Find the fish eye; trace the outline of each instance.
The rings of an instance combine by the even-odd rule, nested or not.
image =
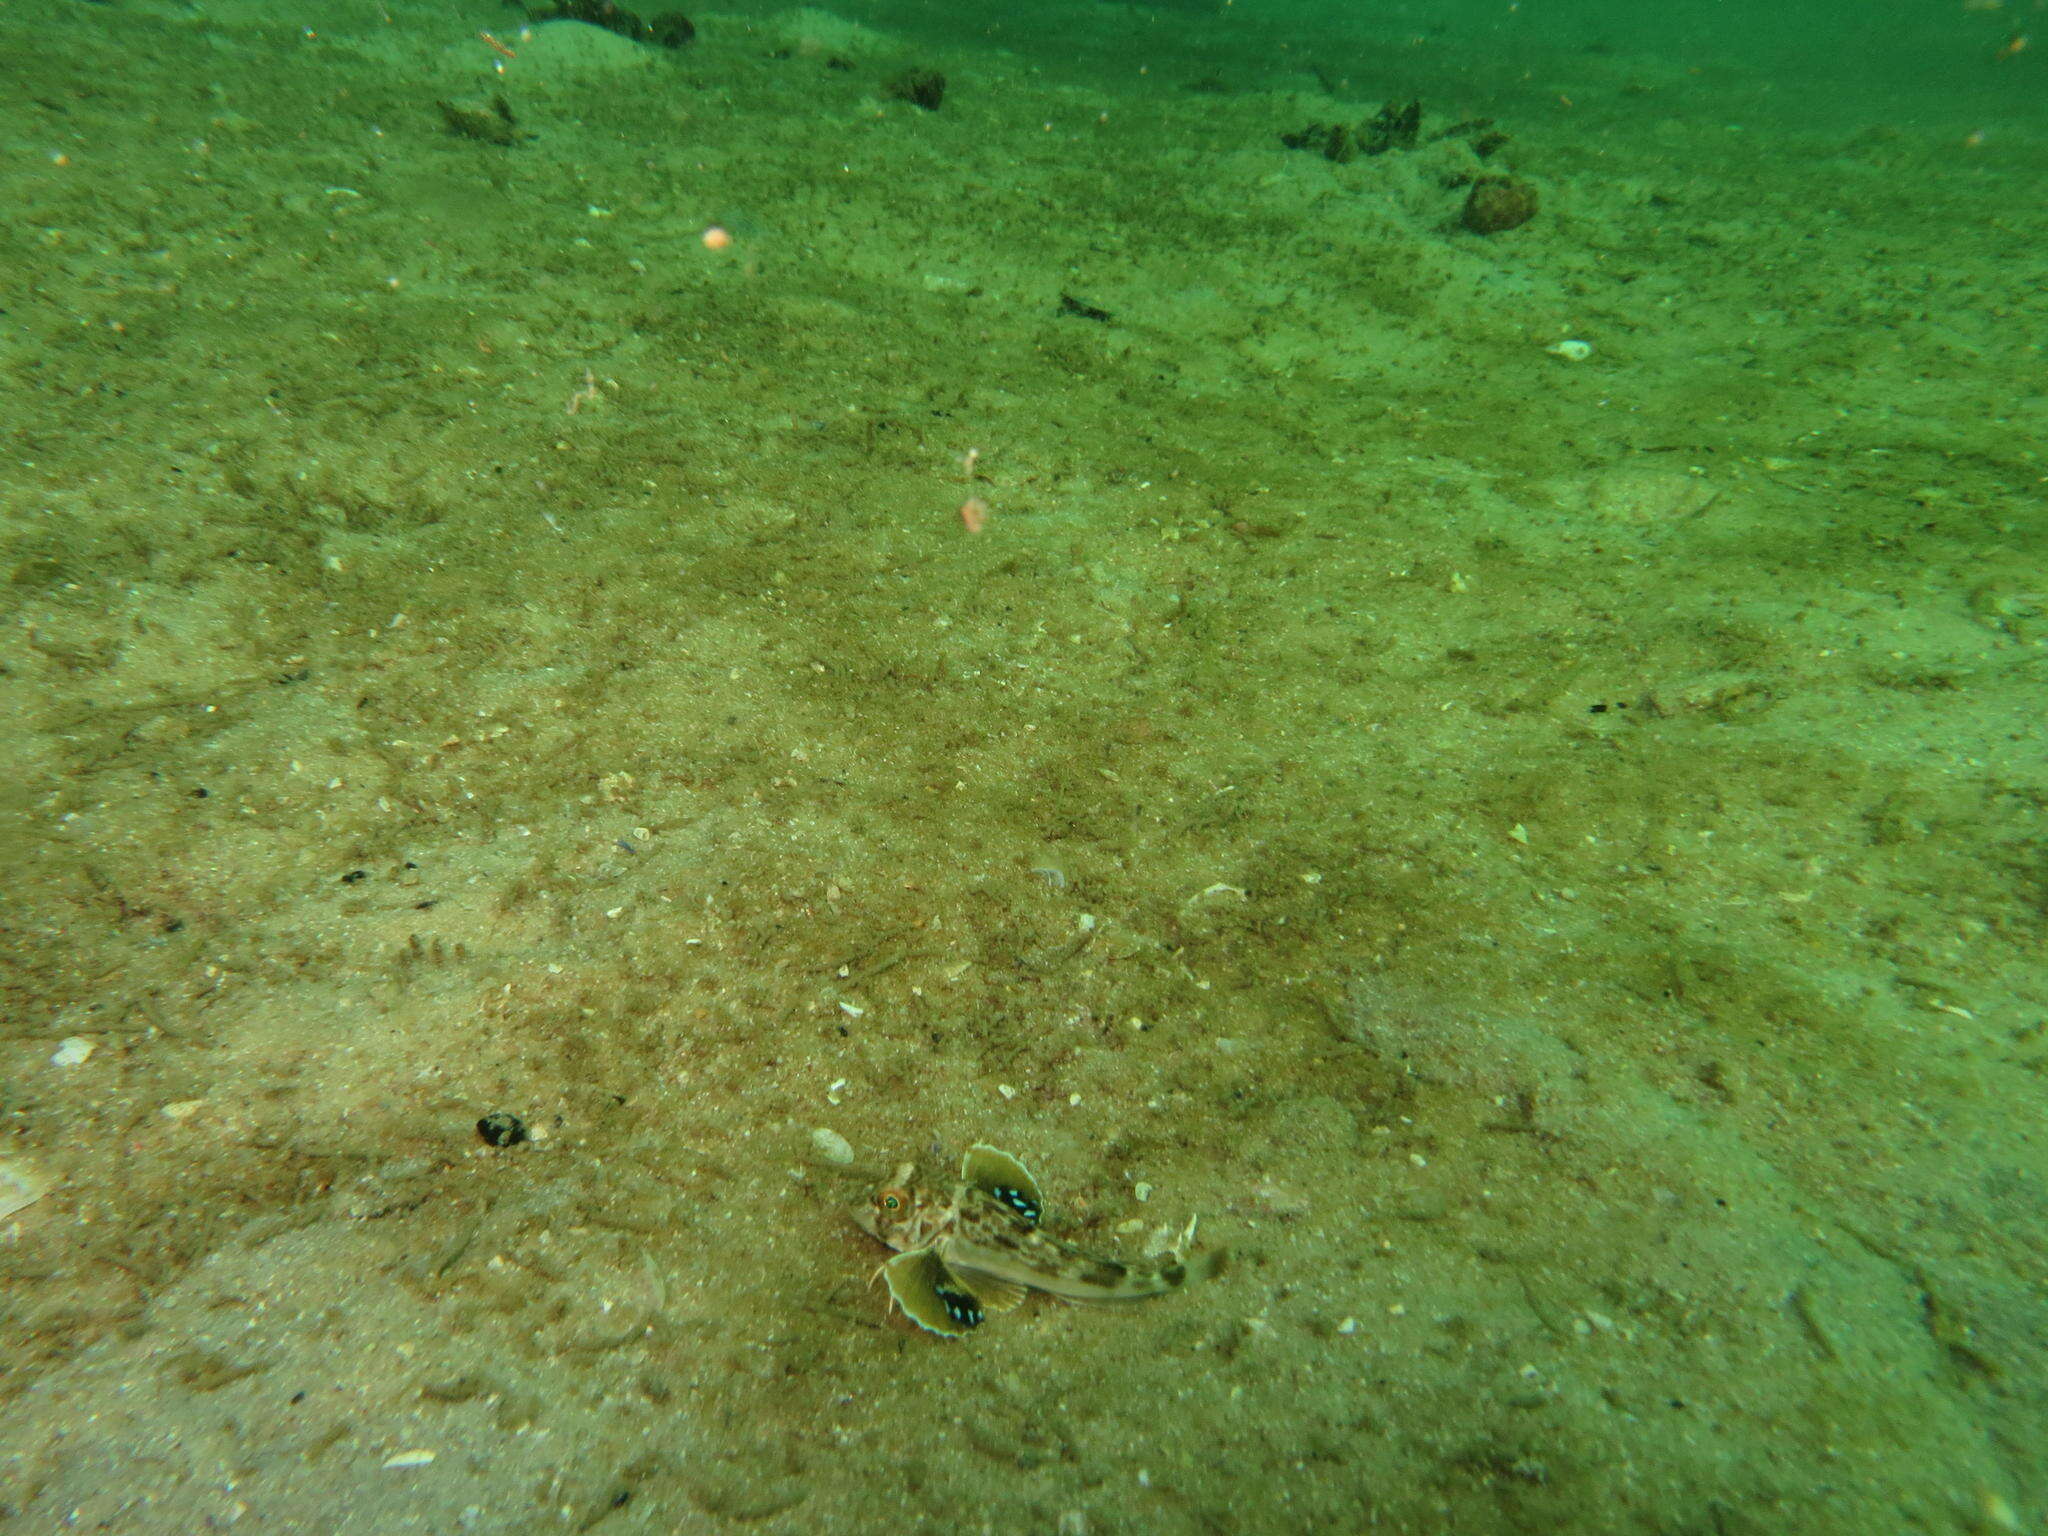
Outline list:
[[[877,1202],[881,1208],[887,1211],[895,1211],[901,1209],[904,1203],[903,1197],[898,1191],[891,1190],[882,1192],[878,1197]]]

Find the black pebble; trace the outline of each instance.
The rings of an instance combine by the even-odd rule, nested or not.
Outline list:
[[[476,1125],[478,1135],[489,1145],[496,1147],[513,1146],[530,1140],[527,1128],[518,1116],[498,1110],[479,1119]]]

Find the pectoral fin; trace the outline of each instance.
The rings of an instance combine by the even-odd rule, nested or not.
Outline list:
[[[958,1282],[970,1290],[989,1312],[1006,1312],[1021,1304],[1028,1292],[1028,1286],[978,1269],[960,1267],[951,1271]]]
[[[988,1144],[975,1144],[963,1156],[961,1175],[963,1182],[980,1189],[1031,1224],[1036,1225],[1043,1214],[1044,1199],[1034,1177],[1018,1159]]]
[[[981,1324],[986,1313],[982,1299],[954,1276],[934,1250],[928,1247],[899,1254],[882,1267],[891,1296],[909,1319],[931,1332],[958,1338]]]

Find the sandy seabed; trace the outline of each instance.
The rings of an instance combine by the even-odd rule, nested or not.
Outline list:
[[[2042,127],[1974,127],[1959,104],[1825,105],[1729,63],[1562,42],[1510,64],[1476,31],[1360,43],[1204,11],[1055,5],[1030,34],[920,7],[703,14],[678,52],[477,3],[5,8],[0,680],[5,1012],[0,1027],[0,1530],[307,1532],[1706,1533],[2037,1531],[2048,1499],[2048,1214],[2041,1109],[2048,1052],[2048,576]],[[903,1160],[937,1178],[981,1139],[1033,1164],[1063,1236],[1124,1254],[1195,1213],[1225,1272],[1185,1295],[1109,1309],[1038,1300],[950,1343],[891,1316],[851,1209]],[[1280,136],[1423,99],[1416,144],[1337,162]],[[1535,220],[1482,236],[1458,212],[1480,175],[1533,187]],[[946,76],[937,111],[904,98],[909,69]],[[518,1116],[530,1139],[488,1146],[486,1114]]]

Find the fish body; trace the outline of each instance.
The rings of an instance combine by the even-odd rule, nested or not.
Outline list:
[[[1191,1277],[1180,1252],[1129,1263],[1093,1255],[1040,1229],[1045,1202],[1035,1179],[1017,1158],[987,1145],[975,1145],[963,1156],[960,1180],[947,1196],[915,1183],[913,1167],[905,1164],[856,1219],[864,1229],[897,1253],[881,1269],[894,1299],[910,1319],[930,1331],[955,1337],[979,1326],[989,1311],[1009,1310],[1033,1289],[1079,1301],[1129,1300],[1179,1290]],[[1192,1224],[1181,1245],[1192,1239]]]

